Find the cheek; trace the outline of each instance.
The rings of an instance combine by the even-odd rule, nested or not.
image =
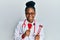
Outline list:
[[[27,18],[30,16],[26,15]]]
[[[32,15],[33,19],[35,16],[36,15]]]

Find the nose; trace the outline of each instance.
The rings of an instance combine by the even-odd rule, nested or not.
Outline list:
[[[32,14],[28,15],[31,16],[31,15]]]
[[[32,15],[30,12],[29,16],[31,17]]]

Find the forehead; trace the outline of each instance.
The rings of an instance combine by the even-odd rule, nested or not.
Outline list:
[[[26,12],[32,13],[30,12],[35,12],[33,8],[28,8]]]

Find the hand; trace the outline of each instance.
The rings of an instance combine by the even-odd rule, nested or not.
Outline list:
[[[26,30],[26,32],[22,35],[22,39],[25,38],[25,37],[30,35],[30,30]]]
[[[25,35],[28,36],[30,35],[30,30],[26,30]]]
[[[37,34],[35,37],[35,40],[39,40],[40,38],[41,37]]]

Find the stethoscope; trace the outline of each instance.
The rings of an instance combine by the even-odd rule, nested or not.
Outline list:
[[[26,22],[25,24],[26,20],[27,19],[25,19],[22,25],[22,27],[26,27]],[[33,22],[34,28],[34,33],[35,33],[36,21],[34,19],[34,24]]]
[[[39,25],[39,28],[37,34],[40,34],[42,27],[42,25]],[[34,26],[34,34],[35,32],[36,28],[35,30],[36,26],[36,21],[35,19],[33,24]],[[22,27],[26,27],[26,22],[25,24],[26,20],[27,19],[25,19],[22,25]]]

